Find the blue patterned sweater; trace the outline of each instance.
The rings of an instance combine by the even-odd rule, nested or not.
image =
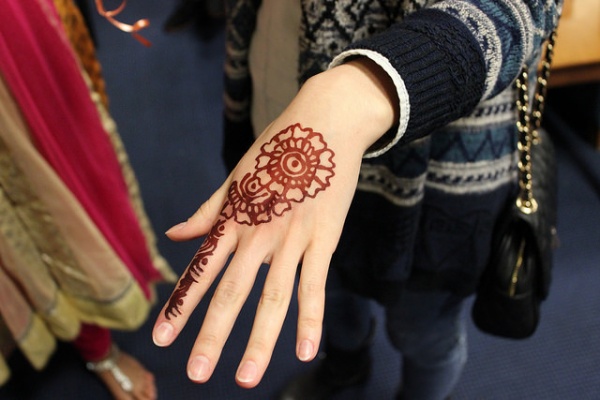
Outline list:
[[[425,290],[449,290],[465,296],[473,292],[488,257],[492,232],[496,219],[514,190],[516,179],[516,139],[513,83],[522,66],[538,62],[542,42],[557,24],[560,7],[554,0],[302,0],[302,28],[300,33],[299,78],[301,83],[311,76],[357,55],[369,57],[385,69],[395,83],[400,101],[400,118],[396,127],[375,144],[364,159],[357,189],[332,266],[340,270],[342,278],[353,289],[383,302],[393,300],[398,285]],[[251,83],[247,57],[260,0],[228,0],[224,159],[231,168],[253,140],[250,118]]]

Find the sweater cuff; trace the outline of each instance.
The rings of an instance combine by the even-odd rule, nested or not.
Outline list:
[[[425,9],[410,15],[403,21],[378,34],[350,45],[343,54],[354,51],[374,51],[385,61],[386,68],[391,68],[397,72],[393,76],[400,76],[406,93],[398,97],[410,102],[410,109],[402,109],[403,118],[407,121],[406,131],[402,134],[401,142],[411,141],[424,136],[443,126],[470,113],[479,102],[484,92],[486,73],[484,56],[478,43],[470,32],[460,20],[439,10]]]
[[[393,129],[384,135],[370,147],[364,155],[364,158],[371,158],[376,157],[386,152],[396,144],[400,140],[407,128],[410,114],[410,107],[409,96],[402,78],[386,57],[374,51],[365,49],[352,49],[341,53],[333,59],[329,66],[329,69],[342,64],[351,58],[358,56],[367,57],[381,67],[391,78],[396,90],[399,101],[399,121],[396,129]]]

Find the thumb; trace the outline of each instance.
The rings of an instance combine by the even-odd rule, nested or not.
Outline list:
[[[184,241],[197,238],[207,234],[215,223],[221,211],[228,191],[230,179],[227,179],[223,185],[204,203],[200,207],[187,221],[178,224],[168,229],[165,233],[168,238],[174,241]]]

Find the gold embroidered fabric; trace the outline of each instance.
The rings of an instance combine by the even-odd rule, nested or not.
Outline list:
[[[95,47],[84,19],[77,5],[71,0],[53,0],[65,30],[75,52],[78,56],[83,68],[91,80],[94,91],[98,94],[105,108],[108,108],[108,98],[105,87],[106,87],[102,72],[101,66],[97,59]]]

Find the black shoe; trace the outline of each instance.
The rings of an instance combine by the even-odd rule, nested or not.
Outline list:
[[[374,322],[368,337],[359,349],[352,351],[344,351],[337,349],[329,343],[325,343],[325,352],[316,366],[289,382],[279,396],[278,400],[328,400],[336,393],[344,389],[361,384],[367,381],[370,375],[372,362],[370,352],[370,347],[374,331]]]

